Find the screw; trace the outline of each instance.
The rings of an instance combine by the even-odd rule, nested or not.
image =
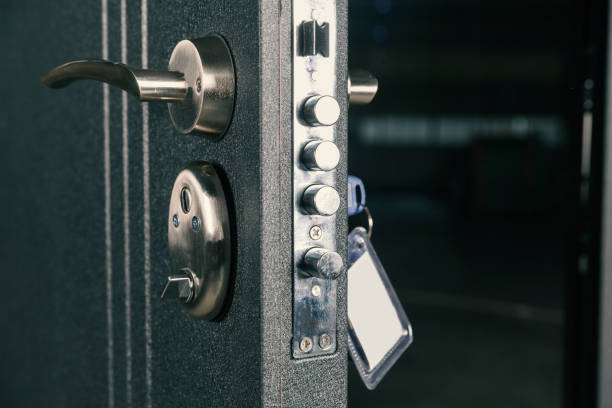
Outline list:
[[[196,81],[196,87],[197,93],[200,93],[201,91],[202,86],[201,84],[201,80],[199,77]]]
[[[324,333],[320,336],[319,341],[319,345],[322,349],[326,349],[330,347],[331,345],[331,338],[328,334]]]
[[[175,228],[178,228],[179,224],[179,219],[177,214],[174,214],[172,218],[172,223]]]
[[[311,338],[307,337],[303,337],[301,341],[299,346],[301,351],[304,352],[310,352],[312,349],[312,342]]]
[[[309,232],[310,238],[314,240],[318,240],[321,238],[322,234],[322,229],[317,225],[316,225],[312,227]]]
[[[315,285],[311,287],[311,292],[313,296],[318,297],[321,295],[321,287],[319,285]]]
[[[196,216],[195,215],[192,219],[192,226],[195,231],[198,231],[200,227],[200,222],[198,217]]]

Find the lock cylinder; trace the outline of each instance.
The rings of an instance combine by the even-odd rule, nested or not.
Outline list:
[[[172,294],[180,300],[185,311],[195,318],[209,320],[216,318],[221,312],[228,290],[231,265],[231,233],[228,207],[222,183],[215,168],[211,164],[204,162],[193,162],[181,171],[175,181],[170,200],[168,226],[168,242],[170,254],[170,275],[167,280],[162,296],[168,293],[168,297]]]
[[[337,186],[344,186],[346,155],[343,145],[346,122],[342,118],[346,111],[347,95],[339,91],[344,89],[342,82],[346,77],[342,68],[345,61],[338,45],[338,30],[336,0],[314,1],[292,0],[292,87],[291,91],[292,123],[292,204],[293,296],[292,357],[298,360],[336,354],[338,338],[337,305],[338,289],[343,289],[336,279],[343,269],[343,257],[338,251],[339,243],[346,238],[339,235],[339,224],[345,223],[346,215],[337,211],[345,207]]]

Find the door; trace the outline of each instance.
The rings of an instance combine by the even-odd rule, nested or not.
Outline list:
[[[342,275],[336,280],[335,348],[323,358],[294,358],[294,276],[293,119],[296,114],[292,97],[293,38],[292,1],[195,0],[115,0],[58,1],[7,0],[0,7],[2,48],[4,52],[0,130],[2,145],[3,224],[2,269],[5,273],[2,322],[2,406],[186,406],[345,406],[347,374],[345,280]],[[58,64],[83,58],[100,58],[145,68],[166,69],[173,47],[182,40],[200,38],[211,33],[219,34],[229,46],[235,77],[235,98],[227,132],[218,140],[176,131],[165,103],[142,103],[118,88],[82,80],[62,90],[46,89],[39,78]],[[168,241],[169,205],[176,174],[195,160],[213,163],[223,181],[231,228],[231,270],[224,310],[214,321],[198,320],[183,311],[177,299],[159,299],[171,269]],[[341,161],[334,172],[341,205],[332,227],[337,237],[346,237],[346,187],[346,160],[346,0],[326,4],[335,17],[336,51],[332,92],[339,105],[340,118],[333,127]],[[346,262],[344,238],[331,242]]]

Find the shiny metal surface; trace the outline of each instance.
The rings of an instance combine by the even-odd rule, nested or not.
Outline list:
[[[373,218],[370,211],[366,205],[364,208],[364,212],[366,213],[368,225],[367,234],[367,238],[370,239],[371,239],[373,230],[374,223]]]
[[[315,171],[307,166],[317,167],[317,157],[307,157],[313,152],[304,154],[306,146],[313,142],[336,142],[336,121],[341,109],[337,108],[337,70],[337,25],[335,0],[294,0],[292,5],[293,21],[292,33],[293,55],[292,62],[293,134],[293,264],[293,322],[292,357],[298,359],[332,354],[336,352],[337,314],[336,299],[337,281],[313,276],[304,269],[304,255],[310,248],[319,247],[336,252],[338,240],[346,237],[336,237],[336,215],[321,215],[305,211],[303,205],[303,193],[309,186],[316,185],[335,187],[337,176],[335,167],[327,171]],[[313,20],[317,22],[317,27],[325,27],[325,50],[318,48],[312,52],[303,52],[303,27],[314,27]],[[300,348],[300,341],[305,338],[311,339],[312,347]],[[321,347],[320,337],[324,334],[329,335],[329,343],[324,340],[325,348]],[[339,153],[340,160],[346,160],[345,153]],[[323,102],[317,109],[313,109],[317,104],[313,102]],[[321,123],[328,123],[333,125],[313,126]],[[325,168],[331,164],[320,163]],[[321,101],[319,96],[328,96]],[[324,39],[319,35],[315,39]]]
[[[228,128],[233,112],[235,89],[234,67],[229,48],[223,38],[214,34],[207,37],[179,42],[174,49],[169,62],[169,70],[145,70],[106,60],[86,59],[69,62],[53,69],[45,76],[41,78],[41,82],[51,88],[63,88],[76,80],[87,79],[98,80],[120,88],[135,95],[140,101],[151,102],[155,101],[168,102],[171,118],[177,130],[184,134],[196,132],[213,139],[221,137]]]
[[[360,69],[350,70],[350,71],[347,83],[349,98],[349,103],[352,105],[367,105],[373,100],[378,90],[378,80],[372,74],[365,70]]]
[[[211,164],[204,162],[193,162],[181,171],[175,181],[170,200],[168,223],[168,240],[170,256],[171,277],[175,275],[184,276],[186,270],[191,272],[194,285],[193,297],[183,305],[185,310],[195,318],[208,320],[213,319],[220,313],[226,295],[231,265],[231,241],[228,209],[223,187],[216,171]],[[190,193],[190,209],[185,213],[182,198],[186,188]],[[197,229],[194,225],[193,219],[198,219]],[[174,221],[178,217],[178,224]]]
[[[328,141],[311,141],[304,146],[302,157],[302,161],[309,170],[316,170],[329,171],[335,169],[340,160],[340,153],[335,143]]]
[[[343,269],[343,261],[341,257],[337,252],[328,250],[323,248],[315,247],[308,250],[304,256],[304,263],[306,271],[313,276],[325,279],[335,279],[339,276]]]
[[[138,69],[123,64],[110,61],[93,59],[85,59],[66,63],[53,69],[45,76],[41,78],[42,83],[51,88],[62,88],[77,80],[88,79],[101,81],[120,88],[135,95],[141,101],[163,101],[174,102],[183,101],[187,95],[188,85],[180,72],[174,72]]]
[[[311,126],[330,126],[336,123],[340,115],[340,108],[336,99],[328,95],[318,95],[309,97],[304,103],[302,114],[305,121]]]
[[[336,213],[340,205],[340,198],[338,193],[333,187],[325,185],[310,185],[304,192],[302,200],[303,207],[308,213],[326,216],[332,215]]]
[[[169,70],[181,72],[189,85],[190,91],[185,101],[168,105],[173,124],[181,132],[187,134],[195,131],[209,138],[216,139],[222,136],[228,128],[233,113],[235,89],[234,67],[230,51],[224,39],[216,34],[207,37],[179,42],[173,50],[169,63]]]

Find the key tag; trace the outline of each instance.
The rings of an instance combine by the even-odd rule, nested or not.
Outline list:
[[[349,327],[348,340],[349,351],[363,381],[368,389],[373,390],[413,341],[413,333],[411,324],[369,239],[369,231],[362,227],[357,227],[348,235],[348,260],[349,264],[348,275],[347,303]],[[366,211],[371,229],[372,224],[370,214]]]

